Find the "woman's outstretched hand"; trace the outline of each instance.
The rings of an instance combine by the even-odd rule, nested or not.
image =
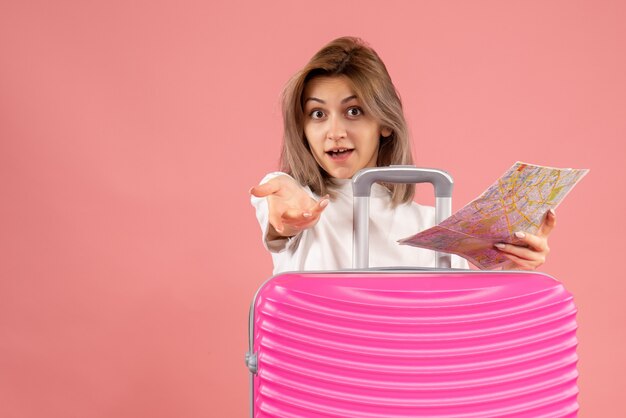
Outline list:
[[[250,193],[257,197],[268,197],[270,231],[268,233],[268,238],[288,237],[296,235],[301,231],[315,225],[318,221],[322,212],[329,202],[329,196],[325,196],[317,202],[293,178],[284,175],[273,178],[267,182],[250,189]]]
[[[546,215],[536,235],[523,232],[516,232],[516,237],[522,241],[523,245],[517,245],[501,243],[495,244],[495,247],[506,257],[510,260],[501,268],[505,269],[534,270],[540,266],[545,262],[550,250],[548,246],[548,236],[556,224],[556,216],[553,210],[549,210]]]

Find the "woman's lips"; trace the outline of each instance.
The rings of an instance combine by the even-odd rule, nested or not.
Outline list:
[[[341,162],[346,160],[350,157],[354,150],[352,149],[345,149],[347,150],[338,151],[340,150],[335,150],[327,151],[326,153],[330,158],[333,161],[337,162]]]

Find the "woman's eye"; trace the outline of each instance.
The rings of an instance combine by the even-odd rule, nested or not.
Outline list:
[[[362,110],[360,108],[356,107],[351,107],[353,108],[349,108],[347,112],[349,116],[358,116],[362,114]]]
[[[324,112],[323,112],[320,110],[315,110],[311,112],[310,115],[313,119],[320,119],[324,117]]]

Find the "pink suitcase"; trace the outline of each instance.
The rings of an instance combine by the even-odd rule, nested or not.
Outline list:
[[[571,296],[558,281],[545,274],[533,272],[481,271],[440,269],[422,270],[367,270],[367,198],[372,181],[433,182],[437,194],[438,222],[450,211],[451,179],[443,172],[405,167],[365,170],[355,176],[355,269],[335,272],[309,272],[280,274],[267,281],[255,294],[250,313],[250,350],[245,359],[251,374],[251,417],[307,417],[377,418],[436,417],[576,417],[578,409],[577,398],[576,310]],[[449,264],[449,256],[440,255],[437,264]]]

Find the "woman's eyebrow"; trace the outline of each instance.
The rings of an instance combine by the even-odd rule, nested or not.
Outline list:
[[[315,97],[309,97],[304,100],[305,105],[308,101],[314,101],[318,102],[322,104],[326,104],[327,103],[323,100]],[[345,98],[340,102],[343,104],[351,100],[356,99],[357,99],[357,96],[356,95],[352,95],[350,96]]]
[[[309,101],[314,101],[318,102],[322,104],[325,104],[326,102],[318,98],[314,97],[309,97],[304,100],[304,104],[305,104]]]

